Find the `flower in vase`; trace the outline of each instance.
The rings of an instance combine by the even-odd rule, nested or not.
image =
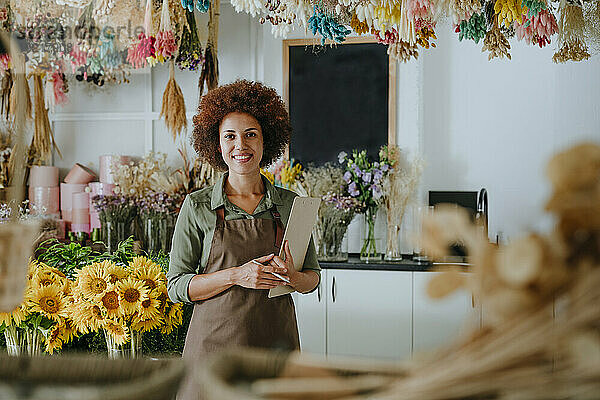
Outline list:
[[[172,304],[168,312],[165,316],[165,322],[160,331],[164,334],[169,334],[173,331],[174,327],[182,324],[183,316],[183,306],[180,302],[176,304]]]
[[[348,186],[348,192],[351,196],[355,197],[359,195],[360,193],[358,189],[357,185],[355,182],[351,182]]]
[[[69,316],[69,313],[61,289],[58,285],[48,285],[50,286],[36,287],[31,287],[28,293],[27,300],[31,312],[37,312],[54,321],[58,321]]]
[[[128,276],[128,271],[121,265],[115,263],[107,262],[105,265],[105,270],[109,277],[109,283],[114,284],[124,279]]]
[[[346,158],[348,154],[345,152],[343,151],[338,154],[338,160],[339,164],[343,164],[344,163]]]
[[[138,322],[152,320],[158,320],[160,325],[159,317],[160,313],[159,307],[160,303],[156,295],[156,292],[152,292],[147,299],[141,302],[141,306],[138,310],[137,319]]]
[[[376,184],[380,182],[383,177],[383,171],[379,169],[375,169],[373,172],[373,182]]]
[[[115,318],[120,317],[123,313],[123,309],[120,301],[118,292],[114,286],[110,286],[108,291],[99,297],[101,305],[100,307],[104,314],[109,318]]]
[[[378,200],[382,197],[383,193],[380,186],[373,184],[375,185],[371,185],[370,190],[371,190],[373,194],[373,198],[376,200]]]
[[[81,270],[78,271],[78,284],[82,295],[87,298],[103,294],[108,289],[110,281],[110,277],[106,269],[107,266],[114,263],[108,261],[104,261],[100,263],[94,263],[88,266],[84,266]]]
[[[166,285],[164,274],[160,266],[146,257],[139,256],[135,258],[129,263],[129,267],[132,271],[132,276],[136,279],[142,281],[147,288],[151,291],[162,285],[162,286]]]
[[[120,297],[123,310],[126,314],[134,314],[141,305],[141,302],[147,299],[149,290],[144,286],[144,282],[136,279],[130,276],[130,277],[121,281],[116,284],[116,288]]]
[[[343,176],[343,178],[346,183],[350,183],[352,179],[352,173],[350,171],[346,171]]]
[[[116,345],[122,345],[126,343],[129,339],[129,331],[126,325],[117,320],[108,319],[104,323],[102,327],[113,339]]]
[[[105,319],[99,306],[85,301],[80,301],[75,303],[72,309],[72,314],[73,322],[78,331],[85,334],[86,333],[98,331],[103,326]]]
[[[12,324],[16,326],[20,325],[22,321],[26,319],[26,308],[22,305],[16,307],[13,311],[8,313],[0,312],[0,326],[5,325],[3,326],[8,326]]]
[[[362,176],[362,178],[363,182],[367,184],[371,182],[371,180],[372,174],[369,172],[365,172]]]
[[[56,350],[62,348],[63,343],[60,330],[61,330],[61,325],[57,324],[52,327],[46,340],[46,347],[45,349],[47,353],[52,354]]]

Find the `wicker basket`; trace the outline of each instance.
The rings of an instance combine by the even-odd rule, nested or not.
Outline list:
[[[24,357],[13,357],[3,354],[0,358],[0,398],[4,400],[28,399],[35,400],[66,400],[70,399],[101,400],[131,400],[136,399],[155,400],[166,400],[174,398],[185,372],[184,363],[181,358],[155,360],[147,359],[133,359],[111,360],[104,358],[79,355],[30,358]]]
[[[393,380],[406,375],[407,363],[344,357],[324,357],[296,352],[271,351],[247,348],[239,348],[217,353],[208,358],[205,364],[197,366],[197,370],[190,376],[195,376],[197,384],[195,389],[199,392],[201,400],[240,400],[283,399],[287,398],[308,399],[351,398],[355,400],[366,399],[382,390]],[[296,381],[289,386],[291,380]]]

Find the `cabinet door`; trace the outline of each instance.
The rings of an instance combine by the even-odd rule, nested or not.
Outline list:
[[[326,270],[321,270],[321,282],[318,288],[310,294],[302,294],[295,292],[293,296],[295,304],[296,314],[298,325],[301,349],[304,352],[320,354],[325,356],[326,350],[326,302],[324,294],[326,282]]]
[[[465,290],[461,290],[441,299],[432,299],[427,296],[426,289],[428,280],[439,272],[414,272],[413,322],[414,326],[413,337],[413,352],[425,351],[434,349],[451,343],[465,330],[479,327],[480,310],[473,306],[471,294]]]
[[[327,355],[356,356],[385,359],[405,359],[410,357],[411,345],[411,328],[412,272],[381,271],[328,270],[327,279]]]

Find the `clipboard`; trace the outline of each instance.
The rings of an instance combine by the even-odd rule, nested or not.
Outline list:
[[[283,244],[288,241],[290,252],[294,261],[294,266],[297,271],[301,271],[309,244],[312,231],[316,222],[319,208],[321,202],[321,198],[305,197],[298,197],[294,198],[289,218],[286,225],[286,229],[284,234],[279,256],[285,260],[285,253]],[[294,291],[291,286],[281,286],[269,290],[269,298],[290,293]]]

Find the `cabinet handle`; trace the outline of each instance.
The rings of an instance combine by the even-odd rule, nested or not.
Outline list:
[[[317,292],[318,302],[321,302],[321,285],[320,282],[317,288]]]
[[[332,286],[332,301],[335,302],[336,295],[335,294],[335,277],[333,277]]]

